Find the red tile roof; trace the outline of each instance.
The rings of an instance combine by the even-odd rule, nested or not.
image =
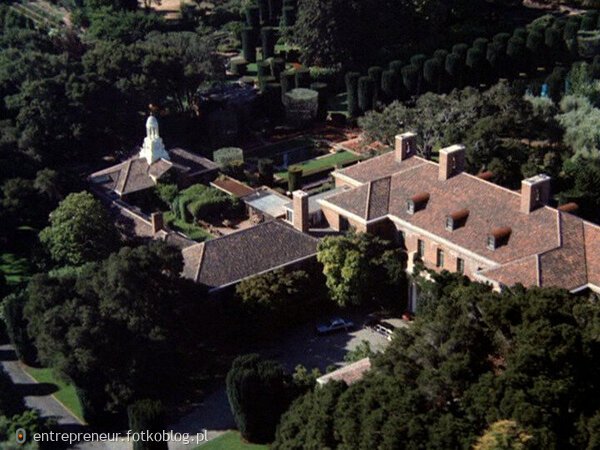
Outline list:
[[[479,257],[487,268],[482,275],[506,285],[516,284],[554,286],[574,289],[590,283],[600,287],[600,228],[568,213],[548,207],[541,207],[528,214],[520,212],[521,195],[470,174],[462,173],[444,181],[438,179],[439,164],[414,156],[401,162],[396,161],[394,152],[390,152],[337,172],[364,184],[350,190],[333,196],[323,201],[367,221],[388,218],[434,235],[437,239],[451,244]],[[499,228],[511,230],[506,243],[494,249],[487,248],[487,237]],[[446,227],[446,217],[462,209],[470,211],[464,225],[449,231]],[[426,205],[411,215],[407,209],[407,201],[424,192],[430,194]]]

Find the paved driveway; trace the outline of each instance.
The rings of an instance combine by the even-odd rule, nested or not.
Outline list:
[[[364,317],[360,316],[344,316],[354,321],[358,325],[356,329],[349,332],[342,332],[325,336],[318,336],[315,330],[316,322],[301,327],[280,341],[266,347],[257,348],[255,351],[267,358],[277,359],[291,372],[299,364],[306,366],[309,370],[317,366],[323,373],[330,365],[341,366],[345,365],[344,357],[348,351],[354,349],[365,339],[369,342],[373,350],[382,350],[390,342],[382,336],[370,330],[361,328]],[[200,432],[205,428],[209,430],[208,434],[211,439],[230,429],[235,428],[235,424],[229,408],[225,387],[223,386],[205,399],[203,403],[195,407],[193,411],[172,427],[173,431],[193,433]],[[175,444],[168,446],[172,450],[182,450],[191,447]]]

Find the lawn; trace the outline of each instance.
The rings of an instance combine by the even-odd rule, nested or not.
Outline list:
[[[298,164],[292,165],[303,169],[303,174],[306,175],[330,168],[334,168],[338,165],[343,166],[361,159],[361,157],[350,152],[344,151],[343,150],[336,153],[326,156],[306,161]],[[286,171],[277,173],[277,176],[287,180],[288,173]]]
[[[204,241],[213,238],[211,234],[203,228],[191,223],[186,222],[182,220],[176,219],[174,215],[170,210],[164,214],[165,221],[173,230],[179,231],[187,236],[191,239],[197,241]]]
[[[5,276],[9,284],[17,284],[27,279],[30,275],[30,266],[29,261],[25,258],[20,257],[12,253],[4,253],[0,255],[0,270]]]
[[[242,442],[239,433],[236,431],[230,431],[198,447],[197,450],[267,450],[269,446],[262,445],[250,444]]]
[[[83,412],[78,398],[74,386],[58,379],[54,374],[52,369],[48,368],[35,368],[27,366],[24,366],[26,372],[37,381],[40,383],[47,383],[55,385],[58,390],[52,394],[58,400],[74,415],[81,421],[83,422]]]

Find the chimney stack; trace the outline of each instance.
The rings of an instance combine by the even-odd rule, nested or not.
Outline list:
[[[153,233],[154,234],[158,233],[160,231],[164,228],[164,222],[163,213],[161,212],[153,212],[151,215],[151,222]]]
[[[521,192],[521,205],[520,209],[522,213],[528,214],[538,208],[547,204],[550,198],[550,190],[551,178],[545,174],[541,174],[522,181]]]
[[[309,228],[309,195],[305,192],[301,190],[293,191],[293,227],[302,232],[308,232]]]
[[[441,149],[439,153],[439,174],[438,178],[440,181],[444,181],[464,171],[465,161],[465,147],[462,145],[454,145],[452,146]]]
[[[415,155],[417,150],[416,145],[416,134],[412,132],[407,132],[395,136],[395,158],[397,162],[401,162],[414,155]]]

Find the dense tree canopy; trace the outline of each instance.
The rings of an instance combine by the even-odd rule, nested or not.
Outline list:
[[[323,265],[323,270],[332,300],[343,306],[373,303],[402,302],[400,298],[391,298],[390,295],[399,295],[405,282],[403,269],[404,261],[401,252],[388,242],[366,233],[358,233],[345,236],[329,237],[320,242],[317,257],[318,261]]]
[[[269,442],[273,437],[276,426],[282,413],[288,407],[291,391],[290,380],[279,363],[274,361],[262,360],[257,353],[236,357],[227,376],[227,394],[234,417],[241,434],[244,438],[253,442]]]
[[[297,400],[282,419],[273,448],[286,450],[311,448],[354,449],[390,448],[425,449],[472,448],[477,442],[478,448],[526,448],[571,449],[589,448],[597,438],[596,418],[599,410],[598,321],[600,310],[597,298],[577,297],[561,290],[517,287],[498,294],[483,286],[452,275],[430,295],[432,303],[409,328],[398,331],[388,350],[374,360],[374,368],[363,380],[347,388],[337,385],[319,388]],[[505,426],[505,419],[517,425]]]
[[[104,206],[89,193],[83,192],[75,194],[71,194],[61,202],[59,206],[50,216],[50,225],[40,232],[40,240],[47,249],[53,260],[60,264],[71,265],[80,265],[86,262],[98,260],[108,256],[111,252],[119,247],[120,238],[116,229]]]
[[[437,32],[437,25],[446,19],[446,7],[443,2],[436,0],[415,1],[411,0],[394,1],[386,0],[298,0],[298,18],[291,32],[291,39],[302,48],[304,62],[311,65],[328,66],[340,65],[345,66],[369,64],[384,45],[402,43],[404,50],[411,50],[418,42],[421,46],[424,40],[431,39],[433,33]]]
[[[101,263],[91,263],[78,270],[63,271],[55,276],[36,275],[27,286],[25,313],[29,321],[28,332],[34,338],[41,362],[49,365],[78,388],[87,420],[91,423],[101,423],[116,415],[122,418],[126,407],[132,400],[142,398],[156,398],[172,391],[171,376],[182,376],[177,371],[177,342],[190,326],[192,304],[184,291],[179,277],[182,267],[180,252],[161,243],[135,248],[123,248]]]

